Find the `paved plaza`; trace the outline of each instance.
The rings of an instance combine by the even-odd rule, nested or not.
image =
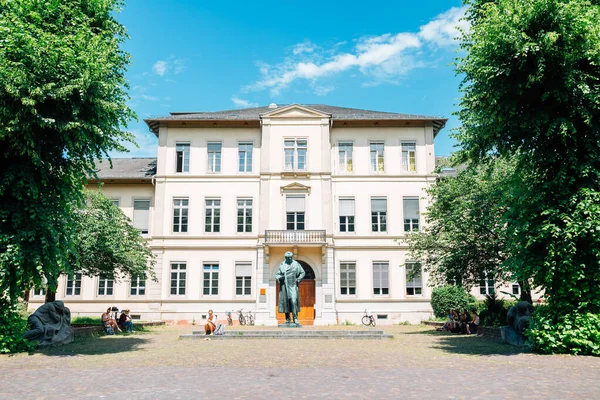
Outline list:
[[[356,340],[334,339],[287,340],[269,339],[229,341],[209,340],[179,340],[179,335],[199,328],[189,326],[154,328],[148,332],[131,335],[80,339],[69,345],[30,355],[0,356],[0,399],[266,399],[311,399],[316,398],[339,399],[435,399],[440,398],[463,399],[600,399],[600,357],[542,356],[521,352],[516,348],[478,337],[453,335],[422,326],[396,326],[382,329],[395,335],[393,340]],[[335,327],[329,329],[361,329],[357,327]]]

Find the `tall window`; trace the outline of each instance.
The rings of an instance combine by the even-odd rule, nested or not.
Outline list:
[[[341,262],[340,265],[340,285],[341,295],[356,295],[356,262]]]
[[[68,276],[68,278],[67,278],[65,294],[67,296],[77,296],[81,294],[81,284],[82,274],[78,273],[73,276],[74,277]]]
[[[416,142],[401,142],[402,154],[402,168],[404,171],[415,172],[416,170]]]
[[[387,262],[373,262],[373,295],[389,295],[389,290],[388,277],[389,263]]]
[[[305,230],[305,197],[302,195],[291,195],[286,197],[286,230]]]
[[[353,172],[353,142],[339,142],[339,158],[340,172]]]
[[[185,198],[179,199],[173,199],[173,232],[178,233],[183,233],[188,231],[188,213],[189,199]]]
[[[370,142],[370,150],[371,172],[384,172],[384,142]]]
[[[305,139],[284,139],[284,153],[285,157],[284,164],[284,169],[287,171],[291,171],[296,170],[301,171],[306,170],[307,141],[306,139]]]
[[[494,279],[490,279],[488,274],[486,272],[484,279],[480,280],[480,294],[485,295],[495,294],[495,283]]]
[[[252,263],[236,263],[236,296],[251,296],[251,285],[252,267]]]
[[[205,232],[220,232],[220,199],[205,199]]]
[[[203,295],[218,295],[219,268],[219,264],[203,264]]]
[[[131,278],[130,296],[140,296],[145,295],[146,281],[146,277],[143,275],[134,275]]]
[[[149,230],[149,218],[150,200],[134,200],[133,226],[139,230],[143,234],[148,234]]]
[[[238,143],[239,167],[239,172],[252,172],[252,159],[253,143]]]
[[[372,232],[385,232],[387,229],[386,222],[387,216],[387,198],[372,198],[371,203]]]
[[[98,296],[104,296],[113,295],[113,293],[114,279],[105,275],[101,275],[99,276],[98,285]]]
[[[403,200],[404,226],[404,232],[419,231],[419,197],[404,197]]]
[[[208,172],[221,172],[221,158],[222,142],[207,142],[208,156]]]
[[[421,264],[413,262],[411,263],[406,263],[406,294],[410,296],[415,295],[422,295],[422,271]]]
[[[517,283],[513,283],[512,286],[512,294],[515,295],[520,296],[521,294],[521,289],[519,284]]]
[[[355,215],[355,199],[339,199],[339,214],[340,232],[355,232],[355,225],[354,221]]]
[[[190,148],[190,143],[176,143],[176,172],[189,172]]]
[[[252,199],[237,199],[237,232],[252,232]]]
[[[185,295],[186,291],[186,263],[171,263],[170,295]]]

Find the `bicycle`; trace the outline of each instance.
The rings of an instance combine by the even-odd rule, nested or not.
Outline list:
[[[239,311],[238,309],[238,318],[240,325],[246,325],[246,318],[243,313],[242,310],[244,309],[240,309]]]
[[[365,315],[363,316],[361,321],[363,325],[367,326],[371,326],[375,327],[376,325],[375,317],[366,309],[365,310]]]
[[[247,325],[249,325],[253,326],[255,324],[254,319],[253,313],[249,311],[246,314],[246,319]]]
[[[227,319],[228,326],[233,326],[233,322],[232,320],[231,313],[230,311],[226,311]]]

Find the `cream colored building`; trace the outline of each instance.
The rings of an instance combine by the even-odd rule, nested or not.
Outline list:
[[[219,112],[174,113],[166,117],[145,120],[158,139],[157,159],[113,159],[114,169],[103,163],[98,174],[107,196],[112,198],[149,240],[156,258],[158,282],[130,277],[119,283],[101,277],[64,280],[56,295],[70,307],[73,315],[98,315],[109,306],[129,309],[142,319],[201,321],[210,308],[223,320],[227,311],[254,311],[257,324],[277,325],[277,285],[273,277],[287,250],[292,252],[308,273],[301,285],[301,323],[320,325],[360,321],[366,308],[377,316],[379,324],[420,321],[431,317],[430,288],[418,262],[407,257],[407,248],[398,242],[407,232],[421,228],[424,220],[419,212],[428,206],[424,189],[435,180],[434,138],[447,122],[443,118],[369,111],[321,105],[302,105],[272,106]],[[42,300],[39,294],[32,297],[32,303]]]

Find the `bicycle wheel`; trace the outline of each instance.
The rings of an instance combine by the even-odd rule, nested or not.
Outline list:
[[[248,324],[252,326],[254,325],[254,319],[252,314],[249,314],[248,317]]]
[[[371,321],[371,325],[374,327],[376,326],[376,322],[375,317],[371,316],[370,317]]]
[[[244,316],[242,315],[240,315],[239,320],[240,325],[246,325],[246,320]]]
[[[366,315],[364,316],[363,316],[361,321],[363,325],[368,326],[372,325],[371,324],[371,319],[372,317]]]

